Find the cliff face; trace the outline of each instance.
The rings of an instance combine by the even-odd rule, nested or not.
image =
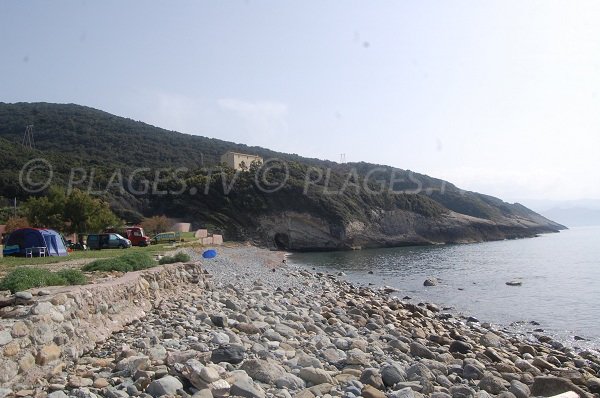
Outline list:
[[[275,215],[264,216],[259,219],[255,237],[259,243],[273,248],[297,251],[343,250],[367,248],[456,243],[469,243],[486,241],[532,237],[541,233],[557,232],[564,227],[547,220],[533,220],[526,218],[505,218],[500,221],[493,221],[451,212],[434,219],[403,210],[392,211],[372,211],[378,215],[372,222],[366,222],[357,220],[346,223],[331,223],[310,213],[286,212]]]

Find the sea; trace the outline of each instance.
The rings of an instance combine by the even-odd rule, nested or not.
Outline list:
[[[575,349],[587,349],[600,350],[600,226],[594,227],[575,227],[557,233],[545,234],[532,238],[478,243],[392,248],[331,252],[293,253],[287,258],[289,263],[323,272],[344,273],[346,279],[358,285],[370,285],[375,288],[389,286],[399,290],[394,294],[401,298],[410,297],[410,301],[435,303],[454,313],[477,318],[481,322],[485,322],[532,339],[536,329]],[[438,278],[438,286],[424,287],[425,278]],[[520,286],[507,286],[510,281],[522,282]]]

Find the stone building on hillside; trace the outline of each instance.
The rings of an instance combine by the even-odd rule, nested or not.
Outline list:
[[[235,170],[248,170],[253,161],[254,162],[263,163],[262,157],[254,155],[238,153],[229,151],[221,156],[221,162],[226,164]]]

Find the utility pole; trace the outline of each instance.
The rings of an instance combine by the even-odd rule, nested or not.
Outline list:
[[[34,144],[33,129],[34,125],[32,124],[26,126],[25,132],[23,137],[22,146],[29,149],[33,149],[35,145]]]
[[[346,161],[346,155],[345,153],[341,153],[340,156],[340,163],[345,163]]]
[[[14,201],[14,216],[16,219],[17,213],[17,199],[15,196]]]

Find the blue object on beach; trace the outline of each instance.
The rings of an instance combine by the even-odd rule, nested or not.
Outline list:
[[[217,256],[217,254],[216,250],[211,249],[203,252],[202,257],[208,259],[213,258]]]

